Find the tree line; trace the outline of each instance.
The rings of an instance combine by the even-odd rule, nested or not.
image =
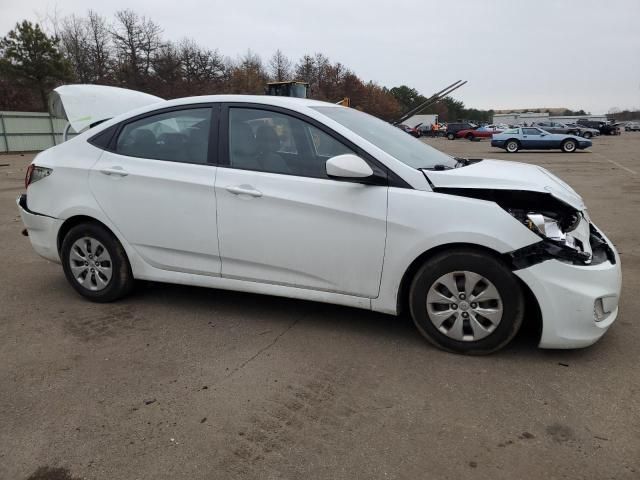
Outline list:
[[[311,98],[333,102],[349,97],[351,106],[391,121],[426,99],[414,89],[403,85],[389,89],[374,82],[364,80],[342,63],[332,61],[322,53],[309,53],[294,62],[279,49],[266,61],[250,50],[233,60],[216,50],[201,46],[191,39],[172,41],[164,39],[162,28],[152,20],[131,10],[120,10],[110,20],[90,10],[86,16],[71,15],[56,22],[46,32],[40,25],[22,21],[0,41],[0,110],[21,110],[32,111],[47,110],[47,94],[58,85],[66,83],[90,83],[116,86],[147,92],[166,99],[197,95],[233,93],[238,94],[263,94],[267,81],[296,80],[309,82]],[[441,120],[470,119],[489,122],[492,112],[465,108],[462,102],[448,97],[423,113],[439,113]]]

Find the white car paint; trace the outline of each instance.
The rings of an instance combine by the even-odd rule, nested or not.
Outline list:
[[[345,108],[311,100],[276,97],[227,95],[198,97],[163,102],[162,107],[217,102],[246,102],[282,107],[321,122],[361,148],[407,183],[407,188],[381,186],[218,167],[139,159],[104,151],[86,142],[91,136],[134,115],[160,108],[152,104],[121,115],[35,157],[34,164],[55,169],[51,177],[28,186],[28,209],[19,208],[35,251],[49,260],[58,261],[57,233],[65,221],[79,215],[97,219],[113,232],[126,250],[135,278],[260,293],[333,303],[397,314],[400,289],[406,270],[423,252],[453,244],[473,244],[504,254],[536,243],[541,239],[493,202],[433,192],[429,182],[436,186],[517,189],[547,192],[580,210],[585,206],[580,198],[570,187],[545,170],[534,166],[489,160],[457,169],[425,173],[404,163],[337,122],[315,110],[315,106]],[[613,296],[617,305],[621,286],[620,261],[606,262],[596,266],[578,266],[551,260],[515,272],[532,291],[542,310],[543,331],[540,346],[552,348],[582,347],[595,342],[616,318],[617,308],[601,323],[593,320],[593,301],[600,296]]]
[[[522,163],[497,160],[483,160],[482,162],[476,163],[463,168],[441,171],[430,171],[425,173],[435,187],[484,188],[536,191],[543,193],[550,193],[564,202],[579,210],[584,210],[585,206],[583,200],[571,187],[547,170],[541,167],[537,167]]]
[[[116,87],[87,84],[77,84],[73,85],[64,85],[54,89],[50,98],[50,110],[55,117],[67,120],[76,132],[80,132],[95,122],[102,121],[133,110],[137,108],[164,102],[162,98],[141,92]]]

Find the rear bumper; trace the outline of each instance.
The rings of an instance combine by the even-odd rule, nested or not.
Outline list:
[[[23,194],[16,200],[22,221],[28,232],[31,243],[34,249],[38,254],[47,259],[55,262],[60,263],[60,260],[57,247],[57,235],[63,220],[36,213],[29,210],[27,204],[27,194]]]
[[[574,265],[556,260],[551,260],[514,272],[519,277],[528,285],[537,299],[541,310],[543,327],[539,346],[543,348],[579,348],[588,346],[594,343],[604,334],[617,318],[621,286],[621,272],[619,255],[615,252],[616,264],[606,261],[598,265]]]
[[[504,147],[505,142],[504,140],[500,140],[492,139],[491,142],[491,146],[496,147],[500,147],[500,148]]]

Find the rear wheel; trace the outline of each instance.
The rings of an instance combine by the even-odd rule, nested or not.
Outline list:
[[[520,146],[517,140],[510,140],[506,142],[505,148],[508,153],[516,153],[519,149]]]
[[[571,153],[575,152],[577,148],[577,144],[575,140],[571,139],[568,139],[563,142],[561,146],[562,151],[566,153]]]
[[[473,141],[475,137],[474,136],[472,133],[468,133],[465,138],[470,141]]]
[[[455,134],[453,133],[449,133],[448,132],[447,137],[450,140],[454,140],[455,138]]]
[[[499,350],[511,341],[522,325],[524,310],[524,297],[520,286],[510,269],[491,255],[478,250],[462,248],[438,254],[426,262],[414,278],[410,292],[410,311],[417,328],[431,343],[444,350],[466,354],[487,354]]]
[[[110,302],[122,297],[132,290],[134,282],[130,265],[122,246],[112,233],[102,226],[95,223],[85,223],[73,227],[64,238],[61,249],[61,258],[65,276],[73,288],[84,297],[96,302]]]
[[[592,138],[592,133],[590,132],[584,132],[583,137],[583,138],[588,139]]]

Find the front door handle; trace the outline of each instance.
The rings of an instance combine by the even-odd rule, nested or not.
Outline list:
[[[115,167],[100,170],[101,173],[111,176],[111,175],[123,177],[128,175],[128,171],[127,173],[122,167],[118,166],[113,166]]]
[[[262,192],[256,189],[250,185],[240,185],[236,186],[227,186],[226,189],[229,192],[236,195],[248,195],[254,197],[260,197],[263,195]]]

